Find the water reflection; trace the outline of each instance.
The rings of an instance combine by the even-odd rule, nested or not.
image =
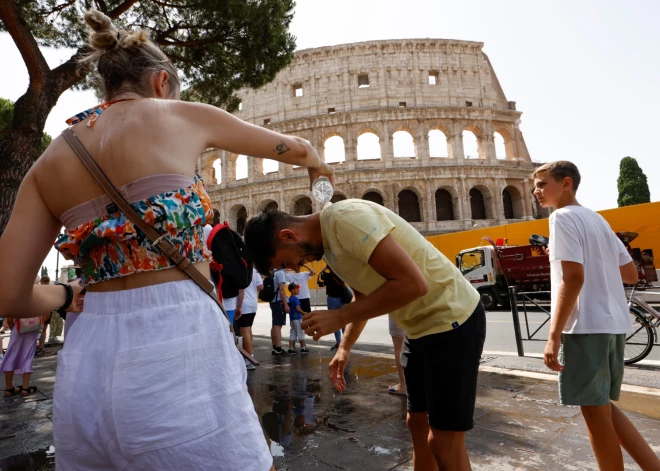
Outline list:
[[[2,460],[0,460],[0,471],[51,471],[55,470],[55,461],[53,453],[49,453],[49,449],[44,449],[32,453],[13,456]]]

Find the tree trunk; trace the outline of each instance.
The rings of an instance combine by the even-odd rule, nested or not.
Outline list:
[[[39,156],[35,155],[40,144],[46,120],[53,107],[62,93],[81,78],[75,67],[75,56],[57,68],[47,73],[46,79],[41,86],[34,86],[32,81],[26,93],[17,100],[14,107],[14,115],[11,129],[6,132],[0,141],[0,238],[9,220],[21,182],[32,165]]]

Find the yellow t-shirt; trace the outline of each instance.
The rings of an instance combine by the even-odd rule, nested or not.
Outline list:
[[[324,259],[334,272],[349,285],[365,295],[369,295],[386,282],[368,263],[371,254],[380,241],[390,233],[420,268],[428,283],[428,294],[397,310],[390,313],[395,322],[405,329],[407,337],[413,339],[432,334],[448,331],[464,323],[476,308],[480,299],[479,294],[462,275],[458,269],[411,225],[392,211],[373,202],[356,199],[349,199],[325,206],[321,213],[321,226],[324,249]]]

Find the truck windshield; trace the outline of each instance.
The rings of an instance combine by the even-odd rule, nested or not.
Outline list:
[[[480,267],[484,266],[484,253],[481,249],[477,251],[467,252],[460,255],[460,269],[462,274],[465,275],[470,272]]]

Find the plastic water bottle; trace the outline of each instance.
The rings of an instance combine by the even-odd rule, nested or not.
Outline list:
[[[334,194],[334,190],[331,184],[329,178],[322,176],[313,182],[312,187],[312,192],[315,199],[319,202],[323,204],[330,202]]]

